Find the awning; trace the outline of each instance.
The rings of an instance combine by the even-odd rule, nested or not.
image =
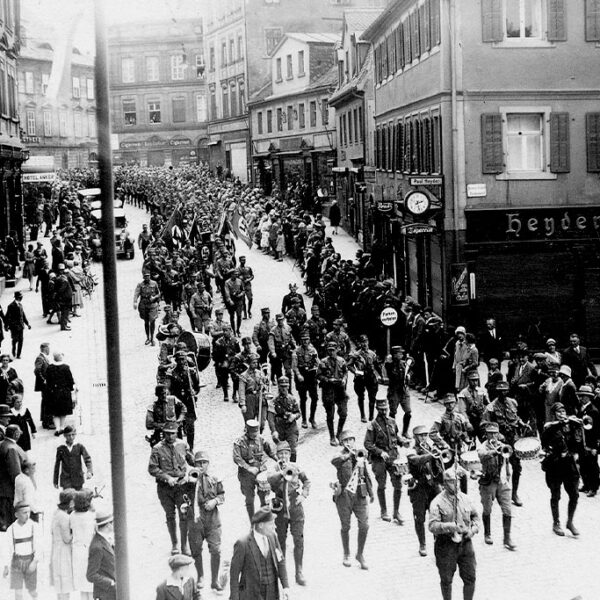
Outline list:
[[[217,141],[212,141],[208,142],[207,146],[213,146],[221,144],[221,140],[215,140]]]
[[[6,134],[0,134],[0,156],[8,158],[17,158],[25,161],[28,156],[29,151],[18,138],[5,135]]]

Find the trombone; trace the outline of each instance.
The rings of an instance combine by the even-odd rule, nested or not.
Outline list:
[[[452,451],[448,448],[444,448],[442,451],[439,447],[430,444],[426,439],[423,444],[419,444],[419,446],[424,453],[429,455],[435,460],[439,460],[445,463],[449,462],[452,458]]]
[[[502,456],[503,459],[508,459],[512,456],[513,452],[513,448],[507,444],[503,444],[499,442],[493,442],[491,444],[498,454]]]

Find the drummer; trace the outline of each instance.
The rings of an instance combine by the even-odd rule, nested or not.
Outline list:
[[[503,520],[504,542],[504,547],[512,551],[516,550],[516,546],[511,539],[511,466],[505,455],[504,445],[500,440],[500,431],[497,423],[488,423],[485,428],[486,441],[479,447],[478,454],[481,464],[481,475],[479,481],[480,494],[483,510],[482,517],[484,528],[484,540],[486,544],[493,545],[493,540],[491,534],[491,516],[494,498],[496,499],[501,508]]]

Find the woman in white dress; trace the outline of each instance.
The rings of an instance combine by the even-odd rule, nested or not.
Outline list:
[[[53,516],[51,528],[52,534],[52,546],[50,567],[51,583],[55,590],[58,600],[69,600],[70,593],[74,590],[72,568],[72,538],[69,521],[69,514],[72,509],[75,490],[67,489],[60,492],[58,508]]]
[[[74,501],[74,510],[70,515],[70,524],[72,535],[72,547],[73,577],[74,589],[80,592],[80,600],[92,600],[93,584],[88,581],[86,576],[88,564],[88,556],[90,544],[95,532],[95,513],[92,509],[92,491],[84,489],[76,493]]]

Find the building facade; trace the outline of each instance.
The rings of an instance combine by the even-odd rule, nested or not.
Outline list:
[[[337,34],[307,33],[287,33],[274,49],[271,58],[271,83],[249,101],[249,117],[251,121],[253,178],[269,193],[275,182],[281,190],[291,183],[306,182],[313,189],[330,187],[336,147],[335,132],[335,111],[329,106],[328,99],[337,82],[337,71],[335,63],[335,48],[338,38]]]
[[[565,343],[569,331],[578,330],[592,346],[600,338],[599,265],[600,137],[598,46],[600,39],[600,12],[598,2],[591,0],[570,4],[548,0],[466,0],[458,4],[435,0],[398,0],[363,35],[375,48],[375,163],[378,179],[371,189],[379,215],[386,254],[396,257],[397,277],[406,293],[442,312],[454,325],[463,322],[477,332],[487,316],[495,316],[508,339],[533,331],[530,346],[536,347],[547,333]]]
[[[116,164],[135,164],[154,166],[187,164],[208,160],[207,118],[208,105],[204,57],[203,28],[202,19],[186,19],[172,23],[156,22],[128,23],[111,27],[109,34],[109,59],[111,111],[113,136],[113,157]]]

